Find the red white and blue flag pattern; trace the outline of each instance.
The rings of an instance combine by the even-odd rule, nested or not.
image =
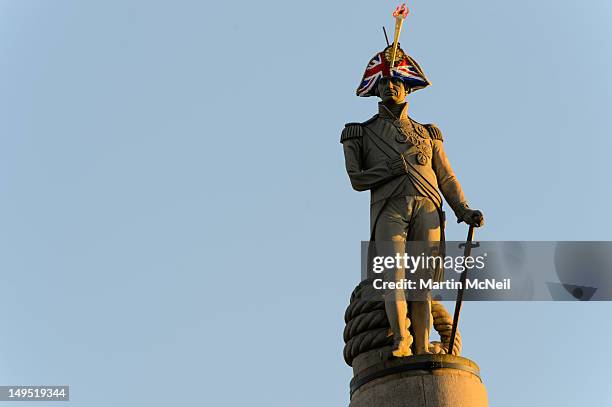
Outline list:
[[[394,67],[390,71],[390,66],[383,51],[374,56],[370,61],[366,69],[359,87],[356,92],[358,96],[364,97],[375,96],[375,92],[377,84],[380,78],[392,76],[402,79],[406,87],[412,91],[424,88],[430,84],[418,65],[413,59],[407,56],[396,63]]]

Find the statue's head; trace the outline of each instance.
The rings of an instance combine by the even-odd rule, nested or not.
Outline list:
[[[409,92],[408,91],[404,82],[400,78],[394,77],[384,77],[378,80],[376,91],[376,95],[380,98],[383,103],[388,104],[400,104],[404,103],[406,97]]]
[[[386,97],[391,97],[391,94],[400,92],[402,95],[394,95],[394,101],[401,97],[401,102],[396,103],[403,103],[406,95],[416,90],[424,88],[430,84],[420,67],[413,58],[404,53],[402,49],[398,46],[394,54],[392,46],[388,46],[385,50],[376,54],[370,61],[367,66],[361,82],[356,92],[359,97],[380,96],[384,103]],[[393,91],[382,91],[391,87]],[[393,68],[391,62],[394,58]]]

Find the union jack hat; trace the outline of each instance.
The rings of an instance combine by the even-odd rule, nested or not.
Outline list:
[[[356,92],[357,96],[363,97],[376,96],[376,88],[380,79],[384,77],[394,77],[402,79],[406,88],[409,93],[426,87],[431,84],[424,74],[417,62],[402,51],[398,43],[395,59],[394,67],[390,69],[392,56],[392,46],[390,45],[381,52],[377,53],[370,61],[367,66],[360,84]]]

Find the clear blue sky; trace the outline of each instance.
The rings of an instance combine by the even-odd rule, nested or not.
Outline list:
[[[368,237],[368,195],[350,190],[338,139],[344,122],[366,120],[376,111],[376,101],[353,96],[368,59],[384,46],[380,25],[391,26],[390,12],[396,4],[390,1],[272,2],[0,0],[0,340],[0,384],[70,384],[73,407],[194,405],[306,407],[347,405],[351,372],[342,359],[343,314],[350,292],[359,279],[359,241]],[[612,4],[608,1],[434,1],[414,0],[401,45],[418,60],[434,85],[411,96],[411,115],[420,122],[436,122],[444,132],[446,148],[472,206],[483,209],[488,223],[477,237],[492,240],[611,240],[608,204],[612,200],[609,117],[612,89]],[[480,364],[493,407],[612,405],[610,303],[468,303],[463,313],[464,354]],[[449,222],[448,239],[463,239],[465,226]]]

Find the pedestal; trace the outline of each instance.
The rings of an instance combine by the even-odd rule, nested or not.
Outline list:
[[[353,362],[354,377],[351,383],[351,399],[349,407],[488,407],[486,390],[480,378],[479,367],[472,361],[462,357],[444,354],[436,355],[422,355],[403,358],[389,358],[390,348],[381,348],[357,356]]]

